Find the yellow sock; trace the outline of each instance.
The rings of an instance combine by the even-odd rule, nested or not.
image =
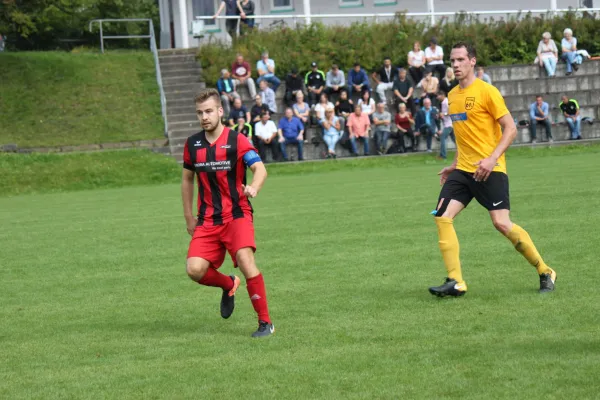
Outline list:
[[[507,237],[512,243],[517,251],[521,253],[525,257],[529,263],[537,269],[538,274],[550,273],[551,269],[546,265],[536,248],[529,235],[525,230],[516,224],[513,224],[513,226]]]
[[[439,245],[444,262],[445,265],[448,272],[448,277],[457,281],[458,284],[465,285],[465,289],[466,291],[466,286],[463,280],[459,256],[459,243],[453,224],[453,219],[445,217],[434,217],[438,229],[439,241]]]

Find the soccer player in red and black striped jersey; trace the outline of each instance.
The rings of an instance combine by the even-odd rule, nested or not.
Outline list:
[[[253,337],[269,336],[275,332],[269,315],[264,280],[255,263],[254,256],[255,246],[252,207],[248,199],[256,196],[266,180],[267,172],[264,165],[256,151],[245,136],[222,125],[223,110],[219,93],[214,89],[204,89],[196,97],[196,111],[203,130],[189,137],[185,143],[183,158],[182,195],[184,212],[188,233],[192,236],[187,257],[187,272],[190,278],[202,285],[222,288],[223,292],[221,302],[221,316],[228,319],[234,308],[234,296],[241,280],[236,276],[227,276],[218,271],[224,260],[227,251],[246,279],[248,293],[259,320],[258,328]],[[194,177],[198,183],[197,216],[193,212]],[[246,171],[247,167],[254,173],[251,184],[246,184]]]

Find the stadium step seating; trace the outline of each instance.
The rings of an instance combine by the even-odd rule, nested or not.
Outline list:
[[[551,107],[553,126],[553,136],[556,141],[567,140],[570,136],[558,106],[562,94],[577,99],[581,107],[582,116],[598,119],[600,115],[600,100],[597,96],[600,85],[600,61],[583,62],[578,72],[569,77],[565,76],[565,64],[559,64],[557,68],[557,77],[547,78],[543,69],[535,65],[502,66],[486,68],[488,73],[505,98],[509,109],[517,121],[528,120],[529,105],[534,102],[536,94],[541,94]],[[186,138],[199,130],[193,100],[197,90],[206,86],[200,80],[200,67],[196,61],[195,54],[191,49],[182,51],[161,51],[159,55],[162,76],[167,99],[168,128],[169,132],[171,154],[181,163],[183,146]],[[315,145],[310,142],[304,144],[304,158],[308,160],[324,158],[326,150],[324,143]],[[582,123],[582,134],[583,138],[600,138],[600,123],[592,125]],[[276,121],[282,116],[285,106],[283,99],[285,88],[282,83],[276,94],[278,113],[272,117]],[[518,127],[518,133],[515,143],[530,143],[530,134],[528,127]],[[252,107],[253,101],[250,97],[246,87],[239,87],[238,91],[248,110]],[[320,136],[320,129],[316,127],[308,127],[305,134],[308,139]],[[351,156],[349,151],[339,145],[337,151],[339,157]],[[538,140],[547,138],[541,125],[538,129]],[[296,149],[288,149],[288,154],[295,160]],[[438,151],[440,143],[434,140],[433,145],[434,152]],[[425,140],[421,140],[420,151],[425,150]],[[375,154],[375,145],[371,139],[371,152]],[[448,140],[448,148],[453,150],[454,144]],[[362,144],[358,150],[362,155]]]

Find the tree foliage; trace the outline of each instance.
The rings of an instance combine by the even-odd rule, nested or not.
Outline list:
[[[42,50],[64,47],[68,47],[69,43],[82,44],[91,44],[96,38],[97,34],[91,35],[88,31],[88,24],[90,20],[100,18],[153,18],[155,26],[159,25],[157,0],[0,0],[0,33],[8,38],[9,49],[19,49],[23,50],[36,49]],[[108,33],[119,32],[140,33],[147,25],[139,25],[112,24],[105,27]]]

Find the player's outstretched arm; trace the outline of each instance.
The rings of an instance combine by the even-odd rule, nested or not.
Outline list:
[[[181,189],[184,217],[186,221],[187,231],[192,236],[197,222],[196,218],[193,212],[193,204],[194,182],[194,172],[187,169],[183,169],[182,178],[182,185]]]
[[[243,191],[246,196],[251,198],[256,197],[258,193],[261,189],[265,182],[267,177],[267,171],[263,162],[256,162],[249,167],[253,174],[252,182],[248,185],[242,186]]]
[[[476,181],[485,181],[489,176],[496,165],[497,161],[511,145],[515,138],[517,133],[515,124],[511,114],[509,113],[498,119],[498,123],[501,125],[502,131],[502,137],[495,149],[489,157],[479,162],[478,167],[473,176]]]

